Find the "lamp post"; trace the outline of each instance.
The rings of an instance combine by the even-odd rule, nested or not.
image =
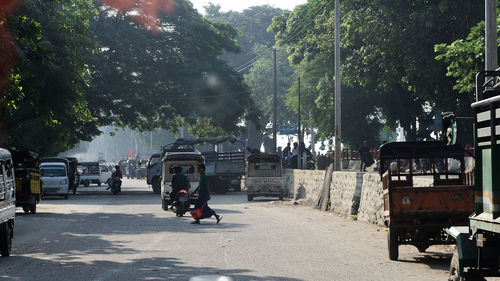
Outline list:
[[[334,126],[335,132],[335,161],[334,168],[337,172],[341,170],[341,118],[341,84],[340,61],[340,17],[339,13],[340,7],[340,0],[335,0],[335,97],[334,101],[335,105],[335,122]]]

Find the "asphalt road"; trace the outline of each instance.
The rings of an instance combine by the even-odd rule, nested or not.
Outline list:
[[[419,253],[414,247],[400,247],[400,262],[389,261],[386,244],[386,233],[376,226],[341,218],[337,215],[265,199],[247,202],[245,192],[213,195],[209,205],[224,217],[218,226],[213,219],[203,220],[201,225],[192,225],[189,217],[177,218],[172,211],[166,212],[161,209],[160,197],[152,192],[143,181],[125,180],[122,194],[114,196],[102,187],[85,189],[66,200],[59,198],[45,198],[38,207],[38,214],[26,215],[18,208],[12,254],[9,258],[0,258],[0,280],[92,280],[96,281],[127,280],[186,280],[195,275],[217,274],[229,276],[236,280],[446,280],[451,256],[447,247],[432,248],[426,253]]]

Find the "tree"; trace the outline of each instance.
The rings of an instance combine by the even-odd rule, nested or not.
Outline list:
[[[376,97],[372,113],[364,117],[371,121],[384,123],[393,129],[398,123],[406,129],[410,140],[419,137],[428,137],[430,133],[427,123],[440,111],[458,109],[454,106],[460,98],[453,90],[452,81],[445,76],[446,70],[444,65],[434,59],[434,44],[441,42],[448,42],[460,37],[481,14],[482,4],[476,1],[457,2],[448,0],[436,1],[368,1],[351,0],[342,2],[341,46],[343,86],[351,89],[361,103],[369,103]],[[298,7],[293,12],[274,19],[271,29],[275,31],[279,43],[285,42],[289,44],[290,60],[295,63],[308,62],[320,54],[328,53],[333,54],[333,5],[331,1],[316,0]],[[343,104],[343,113],[357,110],[360,103],[353,103],[356,108],[347,108],[348,104]]]
[[[88,76],[80,52],[90,44],[86,35],[90,18],[94,16],[96,11],[91,1],[82,0],[78,1],[61,0],[57,1],[34,0],[25,2],[9,20],[9,24],[16,42],[18,59],[16,65],[11,70],[9,83],[0,102],[2,107],[2,117],[8,129],[8,137],[6,146],[35,150],[44,155],[56,153],[74,145],[81,139],[88,139],[98,133],[96,121],[87,108],[87,103],[83,96]]]

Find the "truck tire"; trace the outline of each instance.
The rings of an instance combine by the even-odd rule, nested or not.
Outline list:
[[[5,222],[1,224],[0,225],[0,254],[5,257],[9,256],[11,251],[12,239],[13,235],[11,225],[10,227],[9,222]]]
[[[162,197],[162,208],[164,211],[168,211],[168,202],[164,199]]]
[[[36,204],[31,205],[29,206],[29,210],[31,214],[36,214]]]
[[[30,211],[30,207],[27,205],[23,205],[22,208],[24,212],[24,213],[28,214]]]
[[[152,188],[154,193],[156,194],[160,194],[161,192],[161,182],[159,178],[157,177],[156,177],[152,179]]]
[[[247,195],[247,197],[248,201],[252,201],[253,200],[253,196],[251,195]]]
[[[97,181],[98,188],[99,187],[101,186],[101,182],[99,181]]]
[[[398,248],[399,247],[398,240],[398,236],[396,232],[390,227],[389,228],[387,234],[388,243],[389,259],[392,260],[397,260],[398,258],[399,253]]]
[[[83,184],[85,187],[89,187],[90,183],[90,180],[85,180],[84,179]]]
[[[449,276],[448,280],[451,281],[482,281],[486,280],[485,278],[481,277],[465,277],[460,275],[459,266],[459,260],[458,251],[457,248],[454,252],[450,265]]]

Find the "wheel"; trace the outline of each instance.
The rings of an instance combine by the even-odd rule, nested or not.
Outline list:
[[[68,193],[67,195],[66,193],[64,196],[64,200],[65,198],[67,200],[69,197]]]
[[[398,236],[396,232],[395,232],[390,226],[387,234],[389,255],[390,260],[397,260],[398,258],[399,253],[398,250]]]
[[[168,204],[166,200],[162,198],[162,208],[165,212],[166,211],[168,210]]]
[[[485,278],[481,277],[465,277],[460,275],[459,267],[459,263],[458,250],[455,250],[454,255],[453,253],[452,259],[450,265],[449,276],[448,280],[451,281],[482,281],[486,280]]]
[[[24,205],[22,206],[24,213],[29,213],[30,211],[30,207],[26,205]]]
[[[152,187],[155,194],[160,194],[161,192],[161,182],[159,178],[158,177],[154,177],[156,178],[153,178],[152,183]]]
[[[8,222],[3,222],[5,223],[0,224],[0,254],[5,257],[10,255],[12,243],[12,235],[13,237],[12,229],[9,224]]]
[[[253,200],[253,196],[252,195],[248,195],[247,197],[248,201],[252,201]]]
[[[89,187],[90,183],[90,180],[85,180],[84,179],[83,184],[85,187]]]
[[[31,205],[29,206],[29,210],[31,214],[36,214],[36,204]]]
[[[283,201],[283,197],[284,198],[282,194],[280,197],[279,195],[279,200],[282,201]]]
[[[73,194],[76,194],[76,188],[77,187],[73,188]]]
[[[101,185],[101,182],[99,181],[98,180],[97,184],[100,188]]]

